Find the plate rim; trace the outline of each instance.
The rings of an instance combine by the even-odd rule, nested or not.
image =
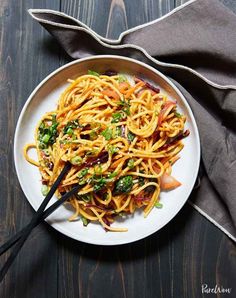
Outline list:
[[[33,203],[25,194],[23,186],[23,182],[21,180],[20,171],[19,167],[17,163],[17,154],[19,154],[19,150],[16,146],[17,140],[19,136],[19,130],[24,114],[35,95],[43,86],[47,81],[65,69],[71,66],[88,60],[111,59],[119,59],[124,60],[138,64],[143,67],[148,69],[155,73],[163,79],[180,97],[191,118],[191,122],[193,126],[195,134],[195,138],[197,146],[196,151],[197,151],[196,162],[197,165],[195,169],[194,177],[188,194],[174,215],[167,222],[163,223],[160,227],[151,229],[144,235],[138,237],[134,237],[129,240],[124,240],[120,239],[119,241],[115,240],[111,243],[102,241],[102,242],[97,241],[83,240],[76,237],[72,234],[63,228],[64,227],[57,223],[51,223],[50,220],[44,219],[48,224],[59,232],[66,236],[78,241],[94,245],[99,245],[110,246],[126,244],[135,242],[145,238],[151,235],[160,230],[176,217],[177,215],[186,203],[193,189],[195,182],[197,178],[200,164],[201,151],[199,131],[194,115],[190,106],[186,98],[174,83],[165,75],[158,70],[151,66],[141,61],[131,58],[123,56],[115,55],[96,55],[74,60],[56,69],[47,75],[32,91],[24,104],[18,117],[14,135],[14,164],[16,171],[17,177],[23,193],[25,197],[35,211],[36,209]]]

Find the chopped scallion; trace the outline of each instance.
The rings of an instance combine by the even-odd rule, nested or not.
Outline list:
[[[135,136],[132,132],[128,132],[127,137],[127,138],[130,143],[134,140]]]
[[[77,199],[82,199],[83,201],[87,203],[91,201],[92,197],[92,193],[87,193],[89,194],[80,195],[76,196],[79,198]]]
[[[74,133],[73,129],[70,127],[66,130],[66,133],[70,136],[72,136]]]
[[[85,168],[83,169],[79,172],[77,176],[78,176],[79,179],[83,178],[86,174],[87,176],[88,170],[88,168]]]
[[[103,135],[105,139],[109,141],[111,139],[112,139],[113,134],[113,130],[109,128],[107,128],[101,133],[102,135],[102,137]]]
[[[118,123],[123,117],[123,115],[121,113],[117,112],[118,113],[113,113],[112,115],[112,119],[111,123]]]
[[[110,145],[109,147],[108,145],[108,150],[111,155],[112,155],[118,152],[119,150],[120,149],[114,146]]]
[[[118,78],[118,82],[120,83],[128,81],[127,80],[127,79],[124,75],[120,74]]]
[[[159,209],[163,208],[163,206],[159,201],[155,203],[155,207]]]
[[[42,142],[47,144],[50,138],[50,135],[49,134],[45,134],[42,138]]]
[[[89,222],[88,221],[85,217],[81,216],[81,220],[82,220],[84,226],[87,226]]]
[[[129,159],[127,166],[130,168],[128,169],[133,169],[134,167],[134,160],[133,159]]]
[[[76,157],[73,157],[70,161],[72,165],[81,165],[82,161],[82,158],[78,156],[74,156]]]
[[[174,113],[177,118],[181,118],[183,116],[181,114],[176,111],[174,112],[176,113]]]
[[[88,75],[98,76],[99,78],[100,74],[97,72],[92,70],[88,70]]]
[[[41,192],[43,196],[46,196],[47,195],[49,191],[49,187],[47,185],[43,184],[41,188]]]
[[[108,174],[108,179],[112,179],[117,176],[117,172],[113,172],[113,173]]]

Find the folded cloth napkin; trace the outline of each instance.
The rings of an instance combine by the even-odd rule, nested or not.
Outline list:
[[[127,56],[143,61],[154,67],[169,77],[186,97],[194,113],[200,133],[202,156],[200,185],[191,195],[188,202],[236,242],[236,101],[236,15],[216,0],[196,0],[190,1],[163,17],[151,22],[123,32],[117,40],[106,39],[95,32],[79,21],[69,16],[59,12],[48,10],[28,10],[32,17],[48,30],[57,40],[68,54],[75,59],[98,54],[111,54]]]

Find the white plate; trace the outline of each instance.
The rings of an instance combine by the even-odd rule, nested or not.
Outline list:
[[[190,129],[190,136],[183,140],[185,147],[180,153],[181,157],[179,161],[173,166],[173,176],[181,182],[182,186],[170,192],[161,193],[161,202],[164,204],[162,209],[153,209],[147,218],[144,218],[142,212],[137,212],[133,215],[112,225],[117,226],[128,227],[128,232],[105,232],[103,228],[99,224],[91,223],[86,227],[83,226],[81,220],[74,222],[68,222],[67,220],[73,212],[63,205],[53,213],[47,220],[53,227],[62,233],[74,239],[88,243],[100,245],[113,245],[129,243],[143,238],[159,230],[171,220],[176,215],[186,202],[194,185],[198,172],[200,157],[200,144],[198,130],[191,110],[185,98],[169,79],[153,68],[143,63],[132,59],[119,56],[95,56],[74,61],[63,66],[55,71],[43,80],[32,93],[25,104],[19,118],[16,129],[14,143],[14,155],[16,171],[22,188],[26,197],[35,210],[38,208],[43,198],[41,194],[41,189],[40,174],[37,167],[33,166],[26,161],[23,156],[23,146],[27,143],[34,142],[34,133],[36,125],[42,116],[47,111],[54,110],[59,96],[68,84],[67,79],[76,77],[87,72],[88,69],[99,71],[103,71],[109,69],[113,69],[123,73],[139,76],[160,87],[162,92],[166,93],[170,99],[175,99],[178,103],[179,110],[187,116],[186,128]],[[57,198],[53,197],[51,203],[55,202]]]

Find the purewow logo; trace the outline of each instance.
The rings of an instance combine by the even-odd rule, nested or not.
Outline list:
[[[233,288],[224,288],[223,286],[219,285],[215,285],[214,287],[210,287],[206,284],[202,284],[202,293],[209,294],[211,293],[216,294],[220,293],[225,294],[230,294],[232,289]]]

